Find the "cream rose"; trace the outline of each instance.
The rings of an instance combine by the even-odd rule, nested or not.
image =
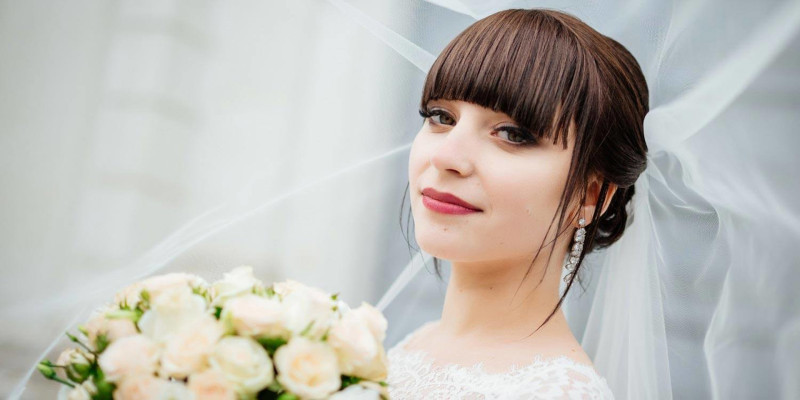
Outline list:
[[[226,336],[217,343],[209,358],[209,362],[212,368],[222,373],[227,380],[231,382],[239,393],[247,395],[256,393],[269,385],[274,379],[273,365],[266,350],[256,341],[248,337]]]
[[[335,322],[328,335],[327,341],[335,350],[338,356],[339,367],[343,374],[361,377],[365,379],[376,380],[386,379],[387,373],[387,364],[385,352],[381,343],[375,336],[365,313],[353,310],[344,314],[341,319]]]
[[[273,290],[282,298],[295,291],[300,290],[312,290],[314,289],[300,282],[290,279],[288,279],[282,282],[278,282],[273,284]]]
[[[107,349],[99,356],[98,363],[108,381],[114,382],[124,377],[138,373],[145,374],[153,374],[157,367],[160,354],[159,349],[156,343],[144,335],[138,334],[132,336],[128,336],[111,343]]]
[[[225,377],[221,372],[213,369],[211,369],[189,376],[188,383],[188,387],[194,396],[194,400],[237,400],[237,395],[232,384]]]
[[[158,378],[149,374],[138,374],[127,377],[118,385],[113,394],[115,400],[193,400],[193,395],[185,385],[179,382],[172,382]]]
[[[285,307],[287,314],[287,326],[293,333],[298,335],[302,333],[311,325],[310,329],[306,334],[313,339],[320,339],[325,333],[336,318],[336,314],[333,310],[335,303],[330,296],[318,289],[310,287],[297,283],[285,283],[289,287],[281,289],[285,294],[282,301]]]
[[[115,295],[115,302],[121,304],[124,300],[130,307],[135,307],[141,300],[141,290],[147,290],[151,299],[156,297],[165,291],[179,287],[191,287],[208,288],[208,284],[203,278],[196,275],[185,273],[169,273],[161,275],[154,276],[133,284],[123,289]]]
[[[259,288],[263,288],[263,283],[254,276],[253,270],[253,266],[240,266],[223,275],[223,279],[212,284],[210,292],[213,306],[222,306],[227,300],[240,295],[250,293],[254,287]]]
[[[360,306],[351,311],[366,323],[375,338],[382,343],[385,338],[388,325],[387,320],[379,310],[368,303],[362,302]]]
[[[106,316],[107,313],[119,310],[114,307],[105,307],[95,311],[91,316],[89,320],[85,326],[90,346],[95,349],[97,337],[104,334],[111,343],[123,337],[134,335],[138,333],[136,326],[132,320],[125,318],[110,318]]]
[[[151,308],[143,314],[139,322],[139,327],[143,333],[158,342],[166,342],[170,337],[180,333],[206,315],[206,300],[201,296],[194,294],[188,286],[179,286],[164,291],[152,300]]]
[[[220,318],[230,323],[237,334],[246,336],[265,337],[281,337],[287,339],[291,336],[291,332],[287,327],[287,317],[284,306],[279,300],[267,298],[252,294],[248,294],[228,300]]]
[[[209,315],[204,315],[179,333],[169,339],[164,346],[159,374],[162,378],[170,377],[182,379],[193,373],[206,369],[208,356],[224,333],[223,327],[215,318]]]
[[[292,393],[303,398],[317,399],[326,397],[338,390],[341,385],[340,371],[335,351],[326,343],[312,340],[302,337],[294,337],[285,345],[278,348],[274,356],[275,365],[278,371],[277,379],[282,386]]]

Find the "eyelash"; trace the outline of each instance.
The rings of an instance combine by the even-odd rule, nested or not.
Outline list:
[[[534,136],[519,128],[511,126],[504,126],[506,127],[501,127],[496,131],[506,131],[510,134],[514,134],[523,138],[524,142],[516,142],[505,140],[512,145],[521,147],[537,145],[537,140]],[[436,109],[430,110],[420,109],[419,112],[420,116],[426,119],[432,118],[434,116],[445,116],[454,119],[442,111]],[[442,125],[436,122],[433,122],[433,124]]]

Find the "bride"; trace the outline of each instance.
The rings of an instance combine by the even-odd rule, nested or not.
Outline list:
[[[622,236],[628,217],[626,206],[635,192],[633,184],[648,164],[642,123],[648,110],[648,88],[638,63],[624,47],[567,13],[542,9],[512,9],[498,12],[474,23],[449,43],[433,65],[423,87],[420,114],[425,120],[410,149],[409,184],[416,239],[424,251],[453,264],[440,320],[427,322],[389,350],[391,398],[613,398],[611,391],[572,332],[560,307],[565,294],[558,296],[563,269],[567,292],[578,279],[584,255],[596,248],[610,245]]]

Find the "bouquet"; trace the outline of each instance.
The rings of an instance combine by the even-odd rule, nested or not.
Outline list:
[[[86,324],[79,327],[80,335],[66,334],[77,346],[62,352],[55,363],[44,359],[37,367],[46,378],[65,384],[61,391],[69,400],[86,399],[285,399],[388,399],[386,354],[383,343],[388,322],[379,311],[365,302],[353,310],[334,296],[292,280],[266,285],[254,277],[252,266],[241,266],[225,274],[222,280],[210,284],[193,274],[173,273],[152,277],[132,285],[117,293],[113,302],[95,311]]]

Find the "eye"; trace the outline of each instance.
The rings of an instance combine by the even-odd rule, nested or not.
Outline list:
[[[521,128],[510,126],[504,126],[506,127],[501,127],[496,130],[501,138],[506,137],[503,139],[514,145],[519,146],[535,145],[537,143],[537,139],[531,134],[526,130]],[[505,132],[505,135],[502,133]]]
[[[419,113],[423,118],[430,119],[434,124],[439,125],[447,125],[454,124],[455,120],[447,113],[441,110],[437,109],[426,110],[420,109]],[[438,121],[433,118],[439,117]]]

